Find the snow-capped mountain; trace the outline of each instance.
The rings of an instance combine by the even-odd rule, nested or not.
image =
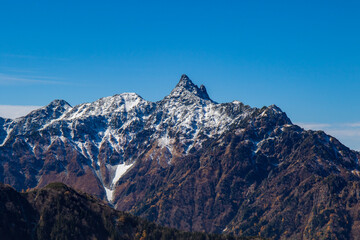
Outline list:
[[[265,237],[284,237],[313,236],[311,232],[305,233],[304,228],[333,233],[340,230],[336,228],[328,230],[321,224],[315,227],[310,217],[314,206],[327,207],[323,195],[330,194],[322,181],[330,176],[336,176],[335,185],[345,179],[341,189],[348,187],[347,194],[353,190],[347,180],[359,182],[358,153],[349,149],[332,137],[322,132],[306,131],[293,124],[282,110],[275,105],[261,108],[252,108],[238,101],[227,103],[217,103],[210,98],[204,86],[197,86],[184,74],[174,89],[160,102],[148,102],[135,93],[125,93],[72,107],[64,100],[56,100],[24,117],[13,120],[0,118],[0,180],[13,186],[19,190],[43,186],[54,181],[61,181],[83,191],[93,194],[108,201],[120,210],[126,210],[162,224],[193,231],[229,232],[251,234],[260,232]],[[280,216],[288,220],[276,231],[271,231],[271,224],[277,223]],[[285,209],[284,201],[294,194],[296,203]],[[289,219],[287,210],[296,211],[302,209],[296,219]],[[302,199],[301,193],[311,195],[311,200]],[[330,224],[327,215],[322,224]],[[317,193],[312,186],[318,186]]]
[[[198,87],[184,74],[180,81],[170,94],[161,101],[154,103],[145,100],[135,93],[125,93],[109,97],[102,98],[94,102],[82,104],[72,107],[65,100],[55,100],[48,105],[14,121],[6,120],[3,124],[4,133],[1,145],[4,149],[11,144],[23,144],[28,154],[37,159],[43,159],[49,154],[56,159],[60,154],[50,154],[49,150],[63,146],[67,146],[78,154],[81,161],[80,168],[84,164],[92,170],[100,184],[98,195],[102,197],[101,187],[107,194],[107,200],[112,201],[112,192],[118,179],[135,162],[138,157],[146,151],[148,146],[155,145],[163,150],[161,154],[166,156],[161,164],[171,164],[173,154],[178,155],[186,155],[190,152],[200,148],[203,142],[208,139],[218,137],[233,124],[246,118],[256,110],[244,105],[237,101],[225,104],[218,104],[210,99],[204,86]],[[25,182],[19,184],[18,188],[25,188],[39,186],[33,177],[37,178],[41,187],[48,182],[42,179],[43,174],[39,172],[40,175],[25,177],[25,181],[33,181],[30,185]],[[269,111],[281,111],[274,107],[270,107]]]

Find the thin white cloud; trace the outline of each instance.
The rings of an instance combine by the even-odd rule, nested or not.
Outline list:
[[[39,73],[39,69],[33,68],[29,68],[31,69],[27,68],[28,69],[24,68],[21,68],[5,66],[0,66],[0,70],[3,72],[19,73],[24,74],[37,74]]]
[[[23,76],[15,75],[0,73],[0,85],[8,85],[20,83],[34,84],[51,85],[67,85],[68,83],[62,81],[58,78],[46,76]]]
[[[43,106],[32,106],[14,105],[0,105],[0,117],[7,118],[15,119],[16,118],[21,117],[26,115],[32,111],[41,107]]]
[[[359,141],[360,139],[360,129],[330,129],[326,131],[328,132],[327,133],[331,135],[345,137],[359,137]]]
[[[52,60],[65,61],[66,59],[67,58],[63,58],[44,56],[28,55],[18,54],[2,54],[2,56],[12,58],[26,59],[35,60]]]
[[[335,123],[331,124],[327,123],[296,123],[296,124],[305,129],[310,130],[322,130],[328,134],[338,139],[344,144],[349,147],[356,150],[360,150],[360,122],[356,122],[352,123]]]
[[[309,129],[313,130],[317,130],[326,128],[330,128],[331,126],[331,124],[323,123],[296,123],[296,125],[298,125],[305,129],[309,130]]]
[[[345,126],[357,128],[360,127],[360,122],[357,122],[353,123],[346,123]]]

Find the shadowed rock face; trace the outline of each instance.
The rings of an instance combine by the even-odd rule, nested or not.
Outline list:
[[[0,119],[0,138],[2,142],[0,149],[0,179],[19,190],[43,186],[53,181],[60,181],[109,201],[115,207],[147,218],[160,224],[191,231],[223,232],[279,238],[311,239],[342,238],[351,239],[358,234],[359,228],[357,215],[359,174],[358,153],[347,148],[334,138],[322,132],[306,131],[292,124],[284,112],[275,105],[261,108],[252,108],[237,101],[219,104],[210,99],[204,86],[198,87],[184,74],[172,92],[158,103],[149,102],[132,93],[125,93],[72,107],[63,101],[57,101],[22,118],[14,120]]]

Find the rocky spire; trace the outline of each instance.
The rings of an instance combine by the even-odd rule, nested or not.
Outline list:
[[[180,98],[178,97],[187,98],[196,97],[200,98],[204,100],[211,100],[208,94],[204,85],[201,85],[200,88],[191,81],[189,77],[185,74],[183,74],[180,79],[180,80],[176,86],[166,98]]]

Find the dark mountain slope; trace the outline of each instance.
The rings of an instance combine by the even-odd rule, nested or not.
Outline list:
[[[44,188],[23,193],[19,193],[10,187],[0,184],[0,220],[1,218],[0,233],[1,239],[113,239],[207,239],[211,240],[240,239],[251,239],[231,236],[198,233],[191,233],[181,232],[173,229],[162,227],[141,219],[119,211],[114,210],[105,203],[87,194],[80,193],[69,187],[61,183],[52,183]]]
[[[174,161],[173,165],[168,168],[157,167],[149,161],[140,162],[139,170],[133,169],[119,181],[116,195],[118,200],[117,207],[145,217],[158,223],[182,229],[216,232],[234,232],[238,234],[253,235],[259,233],[263,236],[278,239],[310,239],[314,238],[355,239],[359,230],[358,224],[359,216],[356,211],[359,206],[359,183],[357,159],[359,155],[342,145],[335,139],[321,132],[304,131],[300,128],[293,125],[278,127],[276,122],[272,127],[268,124],[275,121],[268,119],[256,127],[249,126],[241,129],[234,128],[216,140],[207,142],[200,151]]]

